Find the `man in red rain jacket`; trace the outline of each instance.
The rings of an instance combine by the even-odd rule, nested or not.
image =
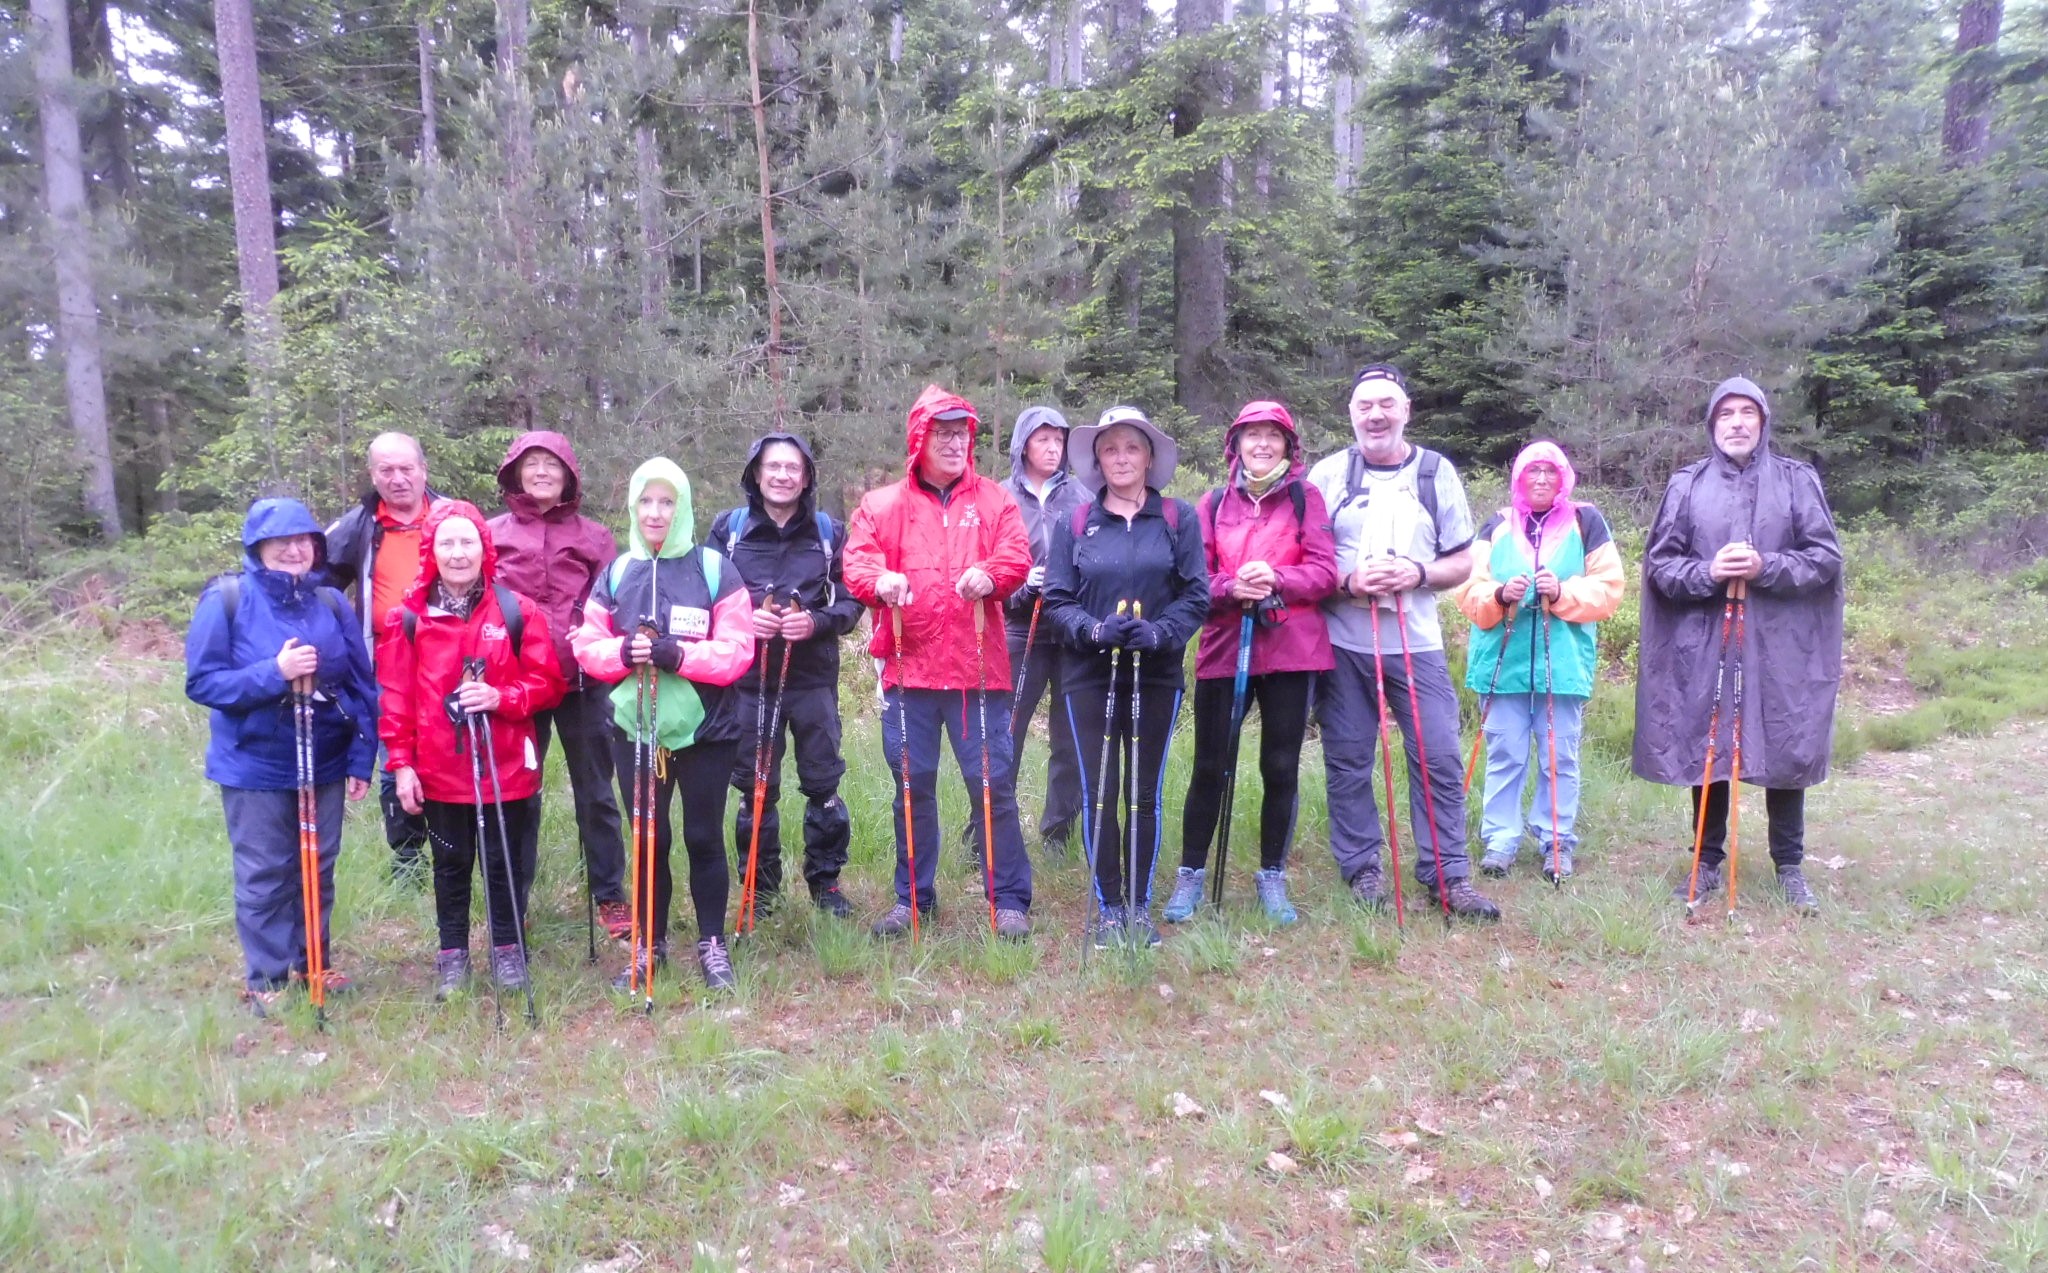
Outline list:
[[[894,809],[898,851],[895,906],[873,927],[878,936],[909,930],[913,906],[930,915],[936,903],[935,877],[940,840],[936,790],[941,732],[947,734],[970,789],[987,750],[994,846],[980,845],[992,867],[997,933],[1018,940],[1028,935],[1032,876],[1017,817],[1009,726],[1010,674],[1001,601],[1024,583],[1032,564],[1029,542],[1015,503],[998,483],[978,474],[972,461],[977,415],[965,398],[929,385],[909,412],[905,479],[867,493],[852,516],[843,556],[845,586],[874,611],[871,653],[885,660],[884,747],[892,773],[901,773],[907,746],[912,809],[905,809],[900,784]],[[978,800],[971,799],[978,836],[988,838]],[[889,610],[900,616],[904,646],[896,647]],[[913,882],[905,844],[919,846]]]

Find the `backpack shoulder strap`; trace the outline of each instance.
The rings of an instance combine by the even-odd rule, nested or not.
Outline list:
[[[339,623],[346,629],[349,624],[343,605],[344,598],[338,590],[322,584],[317,590],[317,594]]]
[[[1088,513],[1092,504],[1084,503],[1077,506],[1073,511],[1070,518],[1070,529],[1074,538],[1078,540],[1085,531]]]
[[[748,528],[750,506],[741,506],[730,510],[723,515],[726,527],[725,543],[727,555],[733,553],[736,549],[737,544]]]
[[[498,604],[507,626],[508,635],[515,659],[520,657],[523,646],[523,635],[525,624],[525,617],[517,595],[509,586],[498,580],[493,580],[493,588]]]
[[[833,521],[828,513],[821,509],[815,509],[814,512],[818,533],[826,555],[830,556],[834,546],[833,540],[834,534]]]
[[[1297,549],[1301,547],[1304,539],[1307,505],[1305,487],[1305,478],[1297,477],[1289,480],[1287,487],[1296,522],[1295,537]]]
[[[1444,457],[1430,448],[1419,448],[1419,457],[1416,483],[1418,500],[1430,517],[1433,529],[1439,515],[1437,478]]]
[[[417,617],[414,611],[406,606],[400,606],[398,610],[402,632],[408,643],[416,643],[416,631]]]
[[[218,578],[218,588],[225,620],[231,632],[233,627],[239,607],[243,577],[239,572],[224,574]]]
[[[1197,521],[1206,523],[1204,543],[1206,562],[1212,574],[1218,569],[1218,535],[1217,526],[1218,508],[1227,491],[1227,487],[1217,487],[1206,492],[1200,497],[1197,507]]]
[[[723,558],[716,551],[700,545],[699,568],[707,585],[708,597],[707,610],[717,602],[722,575]]]

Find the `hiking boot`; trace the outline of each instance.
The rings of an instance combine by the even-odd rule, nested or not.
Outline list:
[[[1099,910],[1092,938],[1095,950],[1111,950],[1122,938],[1124,926],[1124,909],[1118,906],[1104,905]]]
[[[1673,897],[1683,902],[1690,898],[1695,905],[1722,888],[1721,872],[1719,866],[1702,863],[1698,867],[1697,880],[1694,884],[1690,867],[1681,877],[1672,892]]]
[[[1795,911],[1803,915],[1815,915],[1819,913],[1820,903],[1805,879],[1802,865],[1794,865],[1777,867],[1776,875],[1788,903]]]
[[[462,988],[470,974],[470,956],[467,948],[457,949],[445,949],[438,952],[435,959],[435,983],[434,998],[436,1002],[444,1002],[454,993]]]
[[[1040,856],[1049,864],[1062,864],[1069,860],[1072,852],[1069,832],[1063,828],[1056,831],[1040,833]]]
[[[611,984],[615,990],[632,991],[638,986],[643,987],[651,984],[652,972],[665,968],[668,960],[668,945],[665,939],[653,943],[653,969],[649,968],[648,953],[645,948],[635,950],[628,968],[615,976]]]
[[[524,989],[528,983],[527,962],[518,944],[495,946],[492,953],[493,977],[501,988],[513,990]]]
[[[1371,910],[1384,910],[1389,902],[1381,869],[1376,863],[1363,868],[1349,881],[1350,892],[1357,903]]]
[[[1031,930],[1028,917],[1024,911],[1001,907],[996,914],[995,934],[998,938],[1015,941],[1021,941],[1027,939]]]
[[[898,936],[911,931],[911,908],[909,904],[899,901],[882,917],[871,926],[873,936],[884,938]],[[919,913],[920,924],[931,922],[932,913],[931,909],[921,909]]]
[[[259,1020],[268,1019],[280,1011],[285,994],[285,990],[277,989],[266,990],[244,989],[243,998],[253,1016]]]
[[[1203,897],[1206,868],[1191,869],[1183,866],[1177,869],[1175,887],[1162,912],[1162,918],[1169,923],[1181,923],[1191,918],[1200,905]]]
[[[1137,945],[1148,948],[1160,946],[1162,938],[1149,913],[1149,908],[1134,907],[1123,909],[1125,931],[1130,941]]]
[[[612,940],[624,941],[629,939],[632,931],[632,916],[628,904],[621,899],[597,903],[597,916],[599,924]]]
[[[852,915],[853,908],[841,891],[838,884],[834,883],[812,889],[812,899],[816,908],[834,919],[846,919]]]
[[[354,989],[356,984],[346,972],[330,968],[324,970],[322,974],[325,994],[329,996],[350,994]]]
[[[1519,844],[1510,844],[1505,846],[1489,849],[1480,860],[1479,867],[1482,874],[1492,878],[1505,878],[1512,868],[1519,848]]]
[[[1449,913],[1459,918],[1490,922],[1499,920],[1502,915],[1497,904],[1474,889],[1467,877],[1446,881],[1443,897],[1447,897]],[[1429,890],[1431,906],[1442,905],[1438,891],[1432,886]]]
[[[1277,925],[1288,925],[1297,922],[1298,914],[1288,898],[1284,868],[1262,869],[1255,873],[1255,886],[1259,900],[1269,920]]]
[[[736,988],[736,979],[726,945],[718,936],[701,939],[697,944],[698,962],[707,987],[714,992],[726,992]]]
[[[1572,877],[1574,873],[1574,851],[1572,847],[1559,845],[1554,848],[1545,847],[1541,856],[1541,872],[1544,879],[1555,884]]]

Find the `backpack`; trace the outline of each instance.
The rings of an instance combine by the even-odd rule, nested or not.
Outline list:
[[[220,575],[216,581],[222,602],[224,616],[231,632],[239,607],[241,587],[244,576],[240,572]],[[342,595],[335,589],[326,585],[318,585],[315,592],[345,629],[350,623],[344,612]]]
[[[1208,550],[1210,567],[1213,573],[1216,567],[1215,550],[1217,542],[1217,505],[1228,492],[1229,487],[1218,487],[1202,496],[1200,510],[1206,514],[1207,528],[1205,543]],[[1295,477],[1285,483],[1296,520],[1295,541],[1298,550],[1304,543],[1306,517],[1305,478]]]
[[[494,579],[491,586],[505,620],[509,639],[515,659],[520,657],[524,627],[524,615],[516,595],[508,586]],[[416,642],[417,615],[409,608],[401,606],[399,610],[401,627],[408,642]]]
[[[714,551],[704,547],[700,553],[700,566],[713,605],[717,602],[722,572],[723,558]],[[622,554],[610,565],[606,576],[607,590],[615,600],[617,587],[622,580],[625,568],[633,559],[630,554]]]
[[[1425,447],[1418,447],[1417,498],[1430,519],[1433,528],[1438,523],[1439,514],[1436,480],[1444,458],[1441,454]],[[1345,497],[1338,509],[1332,512],[1333,522],[1337,512],[1347,507],[1363,494],[1363,457],[1354,446],[1349,452]]]
[[[751,525],[751,505],[731,509],[722,515],[727,525],[725,540],[725,556],[732,557],[735,553],[737,545]],[[821,509],[815,509],[814,514],[816,525],[823,549],[829,559],[834,547],[831,516]]]

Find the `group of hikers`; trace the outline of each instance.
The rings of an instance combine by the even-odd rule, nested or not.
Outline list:
[[[364,797],[375,767],[394,871],[431,875],[438,926],[436,997],[445,999],[470,977],[472,878],[481,870],[491,978],[531,997],[524,929],[538,846],[543,761],[557,734],[566,757],[594,929],[631,945],[616,986],[649,996],[669,953],[674,807],[679,803],[699,973],[713,991],[734,986],[728,926],[745,933],[784,891],[778,798],[787,747],[804,797],[802,873],[813,905],[836,919],[853,913],[840,884],[852,833],[841,784],[840,642],[869,611],[894,799],[895,895],[872,932],[917,936],[937,911],[940,741],[949,739],[973,809],[966,832],[995,936],[1021,940],[1032,931],[1032,868],[1018,811],[1016,765],[1041,698],[1052,700],[1041,857],[1060,859],[1079,838],[1094,880],[1086,941],[1156,945],[1152,895],[1168,754],[1185,687],[1185,646],[1196,640],[1193,765],[1165,921],[1184,922],[1222,895],[1243,722],[1260,713],[1257,900],[1276,925],[1297,919],[1287,891],[1303,741],[1312,716],[1321,726],[1331,855],[1352,897],[1369,908],[1404,907],[1391,731],[1406,753],[1412,880],[1444,920],[1500,918],[1474,881],[1465,810],[1479,744],[1467,761],[1438,604],[1446,595],[1472,622],[1465,683],[1478,696],[1485,755],[1478,873],[1506,877],[1532,834],[1538,871],[1558,885],[1575,873],[1583,711],[1600,678],[1596,625],[1617,611],[1628,573],[1605,518],[1574,495],[1574,466],[1555,442],[1533,441],[1513,461],[1507,506],[1477,525],[1452,461],[1407,439],[1411,399],[1401,370],[1376,363],[1357,372],[1347,403],[1354,444],[1311,465],[1290,410],[1277,401],[1246,403],[1224,435],[1225,482],[1193,503],[1169,496],[1179,445],[1135,406],[1074,427],[1051,406],[1030,406],[1014,422],[1006,482],[976,471],[977,411],[964,397],[929,386],[909,411],[904,477],[866,494],[844,526],[818,506],[818,473],[803,438],[777,431],[755,441],[739,474],[745,503],[719,514],[698,543],[690,479],[668,458],[647,460],[629,481],[627,547],[582,511],[582,475],[568,439],[544,430],[516,438],[497,473],[506,511],[495,517],[432,489],[417,441],[386,433],[369,447],[370,494],[325,531],[296,500],[259,499],[243,525],[244,564],[203,593],[187,639],[188,696],[213,711],[206,775],[222,787],[249,1001],[260,1016],[298,979],[318,1002],[349,985],[326,948],[344,800]],[[1765,392],[1737,377],[1709,398],[1707,457],[1673,475],[1646,541],[1633,767],[1640,778],[1692,789],[1694,853],[1676,893],[1694,908],[1721,889],[1723,858],[1739,848],[1731,783],[1763,786],[1775,875],[1792,907],[1818,909],[1803,873],[1803,793],[1826,775],[1841,654],[1842,567],[1832,519],[1814,469],[1771,450]],[[727,855],[726,791],[739,794]]]

